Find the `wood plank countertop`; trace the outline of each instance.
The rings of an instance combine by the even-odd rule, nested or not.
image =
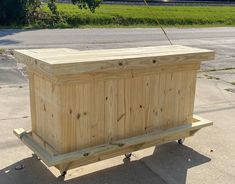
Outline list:
[[[206,60],[210,60],[214,59],[214,51],[210,50],[177,45],[172,45],[170,46],[159,46],[145,47],[129,48],[113,49],[91,50],[87,50],[83,51],[71,49],[63,48],[39,49],[34,49],[14,50],[14,55],[17,60],[27,65],[27,66],[51,75],[59,75],[76,74],[83,73],[102,72],[114,70],[137,69],[143,68],[154,67],[161,65],[174,64],[186,63],[195,62],[200,62]]]

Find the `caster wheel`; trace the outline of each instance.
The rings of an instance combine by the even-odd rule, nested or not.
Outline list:
[[[127,159],[131,159],[130,158],[132,155],[132,153],[129,153],[125,154],[125,156]]]
[[[178,144],[183,145],[185,139],[179,139],[178,142]]]
[[[38,160],[41,160],[40,157],[39,158],[36,154],[32,154],[32,157]]]
[[[60,177],[65,177],[65,176],[67,173],[67,171],[63,171],[63,173],[62,171]]]

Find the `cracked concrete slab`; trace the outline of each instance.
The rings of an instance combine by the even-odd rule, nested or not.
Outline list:
[[[229,83],[234,84],[234,89],[235,87],[235,69],[228,69],[226,70],[219,70],[210,72],[206,72],[205,75],[215,77],[213,78],[217,78],[217,80],[221,80]]]
[[[9,55],[0,55],[0,86],[2,85],[15,84],[19,84],[26,83],[27,81],[26,76],[25,78],[23,70],[20,70],[20,65],[19,67],[15,60],[12,56],[8,54]],[[21,67],[22,69],[22,64]]]

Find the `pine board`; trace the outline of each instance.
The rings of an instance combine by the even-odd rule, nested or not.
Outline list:
[[[70,49],[36,49],[18,50],[14,51],[16,58],[27,65],[29,76],[30,93],[32,124],[32,136],[35,137],[35,141],[41,144],[38,138],[42,139],[50,148],[61,154],[80,150],[95,146],[136,136],[145,135],[158,130],[161,131],[193,122],[193,111],[197,71],[200,67],[200,61],[213,59],[214,55],[214,51],[176,45],[173,46],[143,47],[138,48],[97,50],[81,51]]]

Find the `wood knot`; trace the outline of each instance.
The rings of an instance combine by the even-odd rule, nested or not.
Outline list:
[[[158,111],[154,110],[153,109],[153,113],[157,116],[158,115]]]
[[[155,64],[156,62],[156,60],[151,61]]]
[[[87,115],[87,112],[83,112],[83,115]]]
[[[72,109],[71,110],[70,108],[69,113],[72,114]]]
[[[131,77],[134,78],[134,75],[131,71]]]
[[[79,112],[77,115],[77,119],[79,120],[81,115]]]
[[[46,113],[46,105],[44,103],[43,108],[43,109]]]
[[[120,67],[121,66],[124,64],[120,62],[118,63]]]

